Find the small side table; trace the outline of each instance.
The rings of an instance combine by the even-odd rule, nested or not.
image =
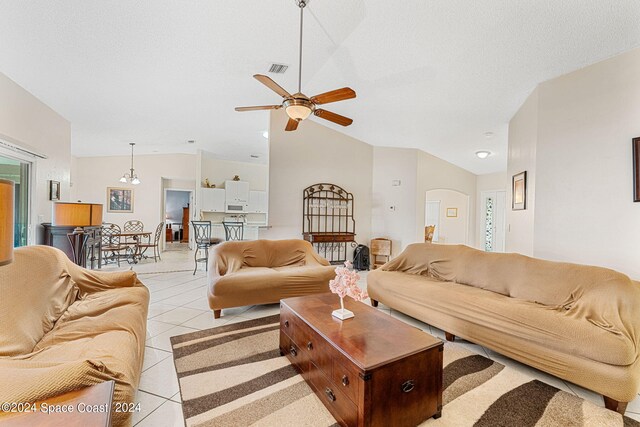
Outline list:
[[[0,412],[0,427],[30,427],[34,426],[45,427],[84,427],[88,426],[103,427],[111,427],[111,414],[115,381],[108,381],[96,385],[70,392],[36,403],[38,410],[34,412],[8,413]],[[41,410],[45,404],[50,408],[56,406],[73,408],[73,412],[56,412],[46,413]],[[89,412],[88,407],[98,409]]]

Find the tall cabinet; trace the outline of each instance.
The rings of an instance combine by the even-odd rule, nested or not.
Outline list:
[[[188,204],[187,207],[183,207],[182,226],[183,232],[182,236],[181,243],[188,243],[189,241],[189,226],[190,218],[189,214],[190,208]]]

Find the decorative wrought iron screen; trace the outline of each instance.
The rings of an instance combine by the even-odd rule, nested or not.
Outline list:
[[[346,261],[347,243],[356,246],[355,237],[354,202],[353,194],[334,184],[320,183],[308,187],[303,190],[303,235],[304,239],[311,242],[318,253],[333,263],[340,263]]]

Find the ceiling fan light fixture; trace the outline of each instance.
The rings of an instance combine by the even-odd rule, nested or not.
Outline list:
[[[304,120],[310,116],[313,111],[314,107],[312,103],[306,99],[297,98],[293,98],[285,101],[283,105],[288,116],[292,119],[298,121]]]

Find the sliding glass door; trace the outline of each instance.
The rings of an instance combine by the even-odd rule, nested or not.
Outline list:
[[[14,219],[14,246],[17,247],[27,245],[29,240],[29,232],[30,184],[31,170],[32,164],[27,161],[14,158],[0,154],[0,178],[9,180],[15,182]]]

